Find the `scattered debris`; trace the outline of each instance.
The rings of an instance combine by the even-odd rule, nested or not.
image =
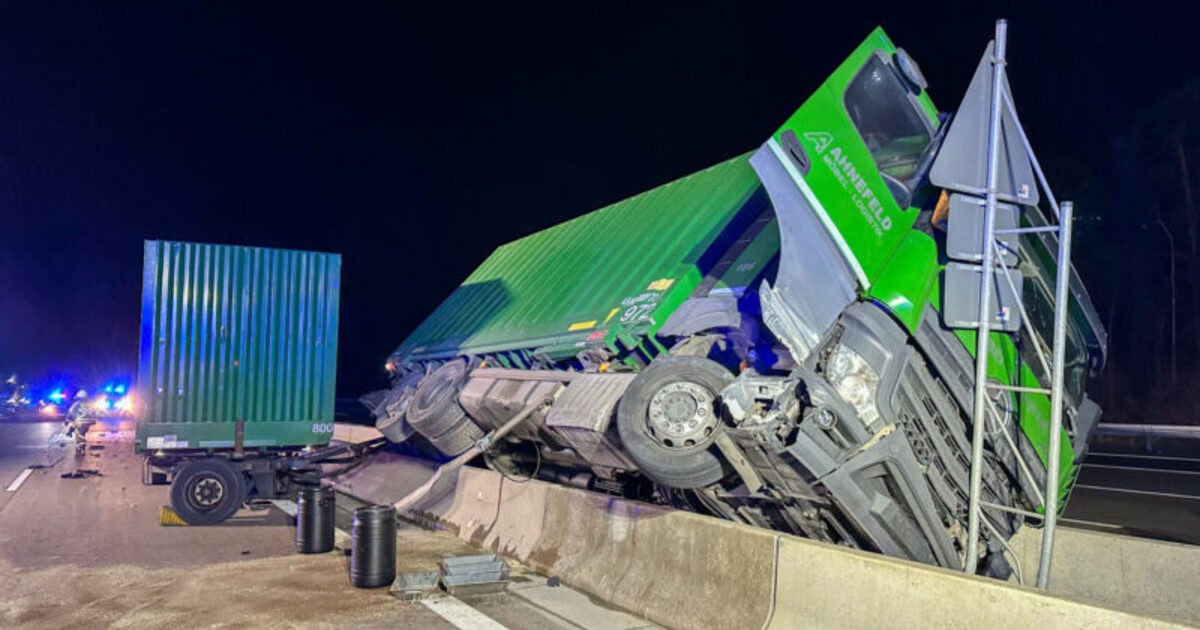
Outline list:
[[[546,585],[550,587],[559,587],[561,584],[561,579],[557,576],[550,576],[546,581]]]
[[[78,469],[71,472],[63,473],[59,476],[62,478],[76,479],[94,476],[99,477],[104,476],[101,472],[95,469]]]
[[[482,554],[467,556],[444,556],[439,565],[441,572],[441,582],[446,591],[453,595],[469,595],[505,591],[509,580],[510,566],[494,554]]]
[[[438,570],[401,573],[389,588],[389,592],[394,596],[404,601],[411,602],[417,601],[437,591],[440,574]]]

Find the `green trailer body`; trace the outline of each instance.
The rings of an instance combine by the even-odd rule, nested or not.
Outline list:
[[[499,247],[392,354],[397,363],[549,347],[570,350],[601,337],[614,347],[620,339],[643,344],[710,272],[704,262],[745,226],[735,224],[734,217],[762,187],[747,154]],[[895,54],[896,48],[880,27],[875,29],[773,135],[777,141],[786,131],[796,132],[818,159],[841,168],[814,168],[802,179],[853,270],[861,291],[891,298],[907,322],[915,325],[933,287],[928,257],[936,264],[936,249],[905,243],[919,211],[897,205],[842,104],[842,95],[867,58]],[[730,281],[748,283],[779,253],[778,228],[772,224],[729,270],[750,275]],[[924,90],[915,97],[926,117],[930,136],[939,124],[934,106]],[[647,299],[640,310],[630,310],[629,301]],[[910,255],[894,255],[903,246]],[[857,185],[856,195],[845,193]]]
[[[236,449],[256,450],[293,449],[327,444],[332,434],[334,407],[341,256],[327,253],[164,241],[145,242],[138,379],[135,400],[137,450],[159,454],[186,451]]]
[[[601,344],[612,350],[638,348],[652,340],[656,331],[683,301],[697,292],[739,294],[778,255],[778,236],[766,198],[746,155],[739,157],[499,247],[395,350],[392,360],[406,362],[446,359],[462,355],[496,355],[499,360],[519,364],[535,357],[570,357],[590,345]]]

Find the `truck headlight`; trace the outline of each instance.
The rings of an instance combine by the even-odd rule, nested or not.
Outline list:
[[[846,346],[839,345],[828,361],[828,379],[834,386],[841,397],[853,406],[866,426],[871,426],[881,417],[875,403],[875,397],[878,389],[879,375],[862,357]]]

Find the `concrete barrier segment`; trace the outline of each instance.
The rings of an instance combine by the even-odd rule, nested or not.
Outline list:
[[[457,484],[450,503],[443,512],[439,514],[436,506],[427,507],[424,503],[418,504],[416,510],[438,520],[441,525],[448,526],[462,539],[482,547],[498,516],[501,499],[501,476],[489,470],[468,467],[457,470],[456,478]]]
[[[547,495],[551,488],[550,484],[536,483],[523,483],[502,479],[500,483],[499,500],[496,520],[486,537],[484,546],[503,554],[524,561],[532,556],[545,536],[544,532]]]
[[[1096,591],[1085,602],[958,572],[839,547],[709,517],[537,481],[517,482],[485,469],[468,467],[460,469],[451,487],[439,498],[407,515],[456,532],[464,540],[498,552],[597,597],[664,626],[683,628],[961,628],[990,627],[1085,628],[1160,628],[1183,627],[1168,621],[1109,609],[1117,606],[1170,619],[1180,617],[1170,606],[1185,606],[1174,594],[1147,608],[1136,609],[1127,601],[1095,601]],[[364,467],[356,486],[373,488],[370,500],[385,503],[426,481],[433,469],[381,458],[381,473],[374,462]],[[1146,576],[1145,588],[1127,589],[1129,599],[1151,600],[1144,590],[1157,588],[1191,592],[1196,582],[1193,563],[1152,579],[1150,570],[1116,565],[1091,565],[1098,579],[1123,580],[1123,573]],[[1060,558],[1085,557],[1072,550],[1074,535],[1061,533]],[[1056,559],[1056,583],[1066,584],[1077,578]],[[1136,563],[1136,548],[1128,552],[1098,561]],[[1169,568],[1169,549],[1154,548],[1150,556]],[[1079,545],[1093,546],[1096,542],[1080,536]],[[1173,585],[1171,575],[1185,582]]]
[[[517,483],[503,479],[501,486],[501,509],[485,544],[547,575],[557,575],[567,583],[615,605],[668,627],[699,628],[734,628],[761,627],[768,613],[772,589],[775,533],[651,505],[540,482]]]
[[[373,427],[339,422],[334,424],[334,429],[333,440],[352,444],[358,444],[382,437],[382,433]]]
[[[1129,612],[1183,620],[1189,623],[1200,624],[1200,547],[1066,527],[1059,527],[1056,534],[1050,586],[1050,593]],[[1022,528],[1010,543],[1024,567],[1036,567],[1040,550],[1040,529]]]
[[[910,628],[933,629],[986,628],[1037,628],[1041,630],[1072,628],[1096,630],[1134,628],[1179,628],[1184,626],[1167,621],[1121,612],[1056,596],[1030,588],[866,552],[845,549],[793,537],[781,537],[776,608],[770,629],[786,629],[802,627],[835,628]]]

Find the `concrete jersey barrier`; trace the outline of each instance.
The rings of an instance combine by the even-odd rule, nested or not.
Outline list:
[[[1155,615],[1183,620],[1193,624],[1200,624],[1200,547],[1088,530],[1059,527],[1055,539],[1055,553],[1050,593],[1139,614]],[[1024,567],[1036,567],[1040,549],[1040,530],[1024,527],[1010,542]]]
[[[485,469],[463,468],[407,516],[434,527],[450,529],[463,539],[508,556],[612,604],[671,628],[952,628],[975,627],[1106,628],[1181,628],[1177,623],[1123,612],[1002,582],[826,544],[717,519],[537,481],[517,482]],[[430,475],[431,468],[390,454],[356,471],[354,479],[337,481],[342,489],[363,499],[391,504]]]

